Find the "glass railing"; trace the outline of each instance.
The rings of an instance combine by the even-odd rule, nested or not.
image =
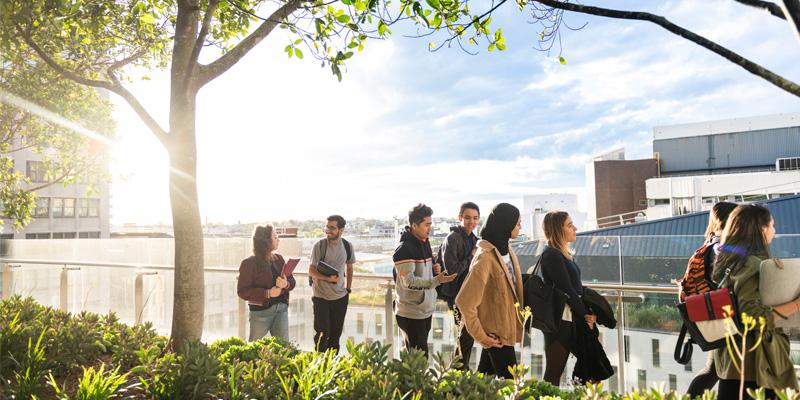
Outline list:
[[[699,236],[649,236],[645,237],[579,237],[574,247],[584,283],[601,291],[615,308],[619,324],[617,329],[601,328],[601,340],[611,363],[617,372],[605,386],[617,391],[660,384],[684,392],[693,376],[705,366],[707,353],[695,351],[691,363],[685,366],[675,362],[672,356],[680,323],[674,304],[677,292],[674,280],[682,276],[689,256],[704,239]],[[6,240],[0,260],[2,297],[14,295],[31,296],[41,303],[72,312],[84,310],[100,313],[115,312],[125,322],[151,321],[162,334],[170,333],[174,274],[172,268],[173,243],[171,239],[70,239],[64,240]],[[378,341],[391,345],[393,357],[398,357],[403,342],[393,317],[392,302],[394,296],[391,255],[395,245],[390,239],[353,241],[358,261],[342,341]],[[235,295],[239,261],[250,255],[250,241],[247,237],[205,240],[205,300],[204,341],[233,336],[247,337],[247,306]],[[302,258],[296,274],[297,286],[291,294],[289,311],[290,337],[301,349],[313,350],[313,309],[306,271],[311,247],[316,240],[282,239],[279,253]],[[452,315],[441,302],[434,313],[429,341],[430,350],[452,356],[457,342]],[[518,360],[530,367],[531,375],[542,378],[545,366],[544,344],[541,332],[535,330],[518,349]],[[778,235],[772,246],[775,257],[800,257],[800,235]],[[524,270],[534,265],[544,245],[535,241],[514,244]],[[792,353],[796,363],[800,361],[800,336],[793,334]],[[567,386],[574,362],[572,357],[563,376],[563,384]],[[481,351],[475,347],[469,364],[474,370]]]

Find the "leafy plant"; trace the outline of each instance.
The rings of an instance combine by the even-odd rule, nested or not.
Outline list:
[[[119,375],[119,367],[104,375],[104,370],[105,364],[101,364],[100,368],[96,371],[93,367],[83,368],[83,374],[74,396],[69,396],[65,389],[60,388],[51,373],[48,380],[54,389],[56,395],[59,400],[104,400],[116,398],[121,386],[127,381],[128,374]]]
[[[12,398],[21,399],[25,399],[36,398],[41,393],[45,386],[45,379],[47,371],[45,364],[45,354],[42,342],[46,332],[42,331],[34,345],[31,337],[28,338],[27,352],[21,360],[12,359],[16,366],[16,370],[14,373],[8,389]]]

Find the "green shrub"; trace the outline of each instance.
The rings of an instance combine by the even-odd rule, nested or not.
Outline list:
[[[9,393],[13,399],[34,399],[38,397],[45,387],[45,379],[47,375],[46,362],[44,349],[42,341],[45,336],[45,332],[41,332],[34,345],[32,336],[28,338],[27,351],[20,359],[12,358],[12,360],[15,365],[13,376],[9,383],[8,388]]]
[[[104,369],[105,365],[102,363],[97,371],[92,367],[83,369],[83,375],[79,382],[77,390],[74,396],[69,396],[65,389],[60,388],[52,374],[50,376],[50,383],[54,390],[56,395],[59,400],[106,400],[115,398],[119,392],[122,392],[121,387],[127,380],[127,374],[119,375],[119,366],[114,370],[104,375]]]
[[[138,378],[145,393],[151,398],[159,400],[172,399],[202,399],[212,396],[221,390],[223,382],[220,378],[221,367],[218,360],[212,357],[210,349],[204,344],[196,341],[188,341],[184,349],[184,354],[177,355],[171,351],[166,351],[157,346],[153,346],[139,351],[141,365],[134,368],[132,372],[139,374]]]

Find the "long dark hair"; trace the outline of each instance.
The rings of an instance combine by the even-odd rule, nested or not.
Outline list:
[[[710,241],[714,236],[717,231],[723,231],[726,226],[727,221],[731,213],[738,206],[734,203],[728,202],[717,202],[712,208],[709,213],[709,222],[705,233],[706,241]]]
[[[273,260],[273,251],[275,250],[272,245],[272,236],[274,228],[269,224],[261,225],[255,227],[252,234],[252,239],[253,245],[252,250],[256,260],[256,266],[255,271],[258,273],[266,272],[267,268],[271,267]]]
[[[752,255],[765,258],[769,258],[769,245],[763,231],[772,221],[772,215],[766,207],[755,204],[749,204],[736,207],[729,217],[721,239],[720,251],[715,261],[713,275],[716,280],[721,279],[725,270],[729,268],[733,271],[745,263],[748,257]]]

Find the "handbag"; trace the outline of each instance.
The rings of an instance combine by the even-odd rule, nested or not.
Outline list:
[[[541,255],[536,264],[532,273],[525,283],[523,289],[524,295],[523,297],[525,305],[531,309],[531,326],[545,333],[550,333],[557,332],[559,327],[564,307],[569,295],[556,288],[554,284],[546,284],[540,274]]]
[[[703,352],[721,348],[726,346],[726,338],[729,334],[727,324],[729,323],[724,311],[725,307],[730,307],[731,313],[730,317],[736,326],[740,326],[738,306],[734,291],[723,286],[732,271],[728,268],[717,289],[685,297],[683,302],[676,304],[683,322],[674,351],[674,360],[681,364],[688,364],[691,360],[693,344],[697,344]],[[691,338],[686,340],[687,332]]]
[[[795,300],[800,294],[800,259],[796,258],[782,260],[775,258],[771,258],[762,261],[760,265],[759,282],[759,290],[762,304],[766,306],[776,306]],[[794,313],[786,319],[780,318],[775,318],[775,326],[785,328],[800,328],[800,313]]]

